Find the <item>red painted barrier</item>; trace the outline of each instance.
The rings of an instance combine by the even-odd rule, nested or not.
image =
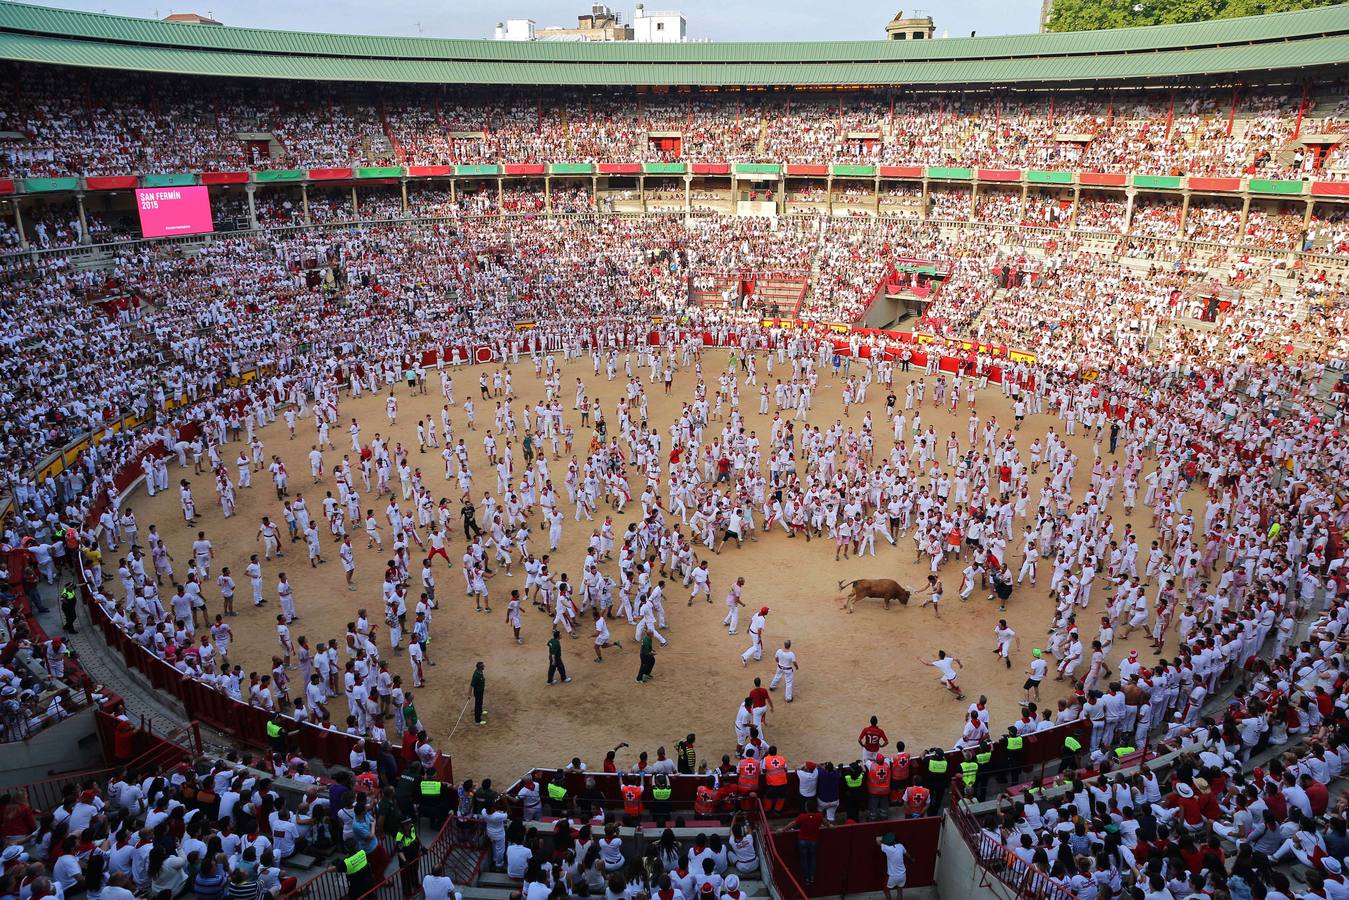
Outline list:
[[[879,166],[879,175],[883,178],[907,178],[920,179],[924,176],[924,171],[923,167],[915,166]]]
[[[879,891],[886,885],[886,860],[875,839],[892,833],[907,851],[907,888],[924,887],[934,884],[938,846],[943,819],[940,815],[923,818],[860,823],[822,828],[817,846],[817,867],[815,883],[804,888],[808,897],[834,896]],[[799,837],[795,831],[773,833],[771,838],[775,852],[795,875],[800,873],[798,849]]]
[[[241,172],[200,172],[200,181],[204,185],[247,184],[251,173],[245,171]]]
[[[1188,188],[1192,190],[1228,192],[1240,191],[1241,180],[1236,178],[1199,177],[1190,176],[1187,182]]]
[[[1102,186],[1121,187],[1127,184],[1127,175],[1119,173],[1080,172],[1078,176],[1080,184],[1086,186]]]
[[[454,166],[450,165],[429,165],[425,166],[411,166],[407,167],[407,174],[411,177],[439,177],[452,176],[454,173]]]
[[[308,177],[312,180],[316,181],[339,180],[348,180],[354,178],[354,170],[349,167],[345,168],[320,168],[308,170]]]
[[[1313,181],[1311,191],[1312,195],[1331,196],[1349,196],[1349,182],[1325,181]]]
[[[89,190],[128,190],[138,188],[138,180],[136,176],[98,176],[98,177],[85,177],[85,187]]]

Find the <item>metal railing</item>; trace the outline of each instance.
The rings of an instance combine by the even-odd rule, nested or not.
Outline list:
[[[422,879],[438,867],[461,889],[476,883],[488,850],[482,821],[451,816],[445,822],[435,837],[414,862],[397,868],[389,874],[382,873],[372,888],[353,900],[409,900],[420,895]],[[284,895],[284,900],[347,900],[350,896],[350,883],[345,875],[325,869]]]
[[[759,846],[765,865],[761,868],[769,884],[771,894],[778,900],[807,900],[808,894],[797,878],[791,866],[784,861],[778,852],[772,837],[772,829],[761,801],[757,799],[753,802],[755,812],[753,823]]]
[[[1002,884],[1017,897],[1041,900],[1077,900],[1077,894],[1059,884],[1044,871],[1024,861],[1007,847],[993,834],[983,828],[961,803],[951,803],[949,819],[973,854],[976,867],[982,874],[984,886],[991,880]]]

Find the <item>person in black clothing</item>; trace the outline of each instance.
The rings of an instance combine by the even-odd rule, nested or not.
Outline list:
[[[925,782],[931,793],[928,815],[937,815],[941,809],[941,805],[950,782],[951,776],[950,764],[946,760],[946,753],[940,748],[930,748],[924,755],[922,762],[924,770],[927,774]],[[941,772],[932,772],[932,765],[934,761],[946,768]]]
[[[696,774],[696,765],[695,734],[691,733],[684,739],[676,743],[676,765],[678,774]]]
[[[993,594],[987,599],[992,599],[995,595],[1000,602],[999,610],[1005,612],[1007,601],[1012,594],[1014,584],[1012,574],[1005,564],[993,574]],[[1007,666],[1010,670],[1010,657],[1006,658]]]
[[[566,673],[565,665],[562,656],[559,630],[553,629],[552,637],[547,643],[549,658],[549,665],[547,679],[547,685],[554,685],[554,673],[560,676],[563,682],[571,682],[571,678]]]
[[[857,822],[862,821],[862,810],[867,801],[867,792],[865,780],[866,773],[860,763],[854,761],[843,773],[843,780],[841,801],[844,812],[845,821],[850,820]]]
[[[654,646],[649,632],[643,635],[640,652],[640,665],[636,681],[641,684],[652,677],[652,672],[656,660],[654,652]]]
[[[465,497],[461,505],[461,515],[463,522],[463,528],[466,540],[470,541],[483,532],[476,522],[476,509],[470,498]]]
[[[486,725],[486,712],[483,707],[485,691],[485,664],[481,661],[477,661],[471,680],[471,690],[474,701],[474,720],[477,725]]]
[[[76,607],[77,593],[73,583],[67,583],[60,593],[60,608],[63,622],[62,629],[65,633],[79,633],[76,625]]]
[[[418,879],[418,863],[422,854],[422,846],[418,836],[414,821],[411,817],[404,817],[398,827],[394,836],[401,871],[400,878],[404,897],[414,897]]]
[[[348,839],[345,843],[345,848],[340,854],[337,864],[327,868],[331,872],[341,872],[347,876],[348,886],[347,900],[356,900],[369,892],[374,886],[373,868],[368,857],[358,846],[354,839]]]

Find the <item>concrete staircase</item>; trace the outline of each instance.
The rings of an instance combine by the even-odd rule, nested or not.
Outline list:
[[[813,268],[810,276],[802,275],[784,275],[758,282],[753,301],[767,314],[770,307],[777,305],[780,318],[794,317],[799,311],[809,288],[813,283],[817,270]]]
[[[509,900],[512,893],[519,891],[522,882],[499,871],[490,871],[490,855],[474,885],[458,886],[465,900]],[[644,823],[638,828],[620,828],[625,859],[629,862],[642,857],[647,849],[659,841],[663,829],[651,823]],[[672,829],[682,853],[686,854],[698,835],[720,835],[724,843],[729,841],[729,828],[715,825],[707,827],[689,827]],[[748,874],[740,873],[732,866],[723,875],[734,873],[740,878],[740,891],[749,900],[769,900],[770,893],[758,870]],[[551,822],[535,823],[541,832],[551,829]],[[756,851],[761,851],[756,838]]]
[[[108,271],[114,266],[115,256],[113,250],[96,245],[83,249],[78,252],[71,254],[70,261],[71,268],[77,272],[96,271]]]
[[[460,888],[464,900],[509,900],[512,893],[519,893],[521,882],[502,873],[484,872],[475,885]],[[752,880],[741,874],[740,879],[740,890],[747,900],[767,900],[769,893],[765,884],[755,875]]]

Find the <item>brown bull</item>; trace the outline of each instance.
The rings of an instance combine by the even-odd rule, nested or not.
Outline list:
[[[851,587],[851,593],[844,599],[844,607],[851,614],[857,600],[868,598],[878,598],[883,600],[885,609],[890,609],[892,599],[903,605],[909,605],[910,591],[893,579],[858,579],[850,582],[839,581],[840,590]]]

